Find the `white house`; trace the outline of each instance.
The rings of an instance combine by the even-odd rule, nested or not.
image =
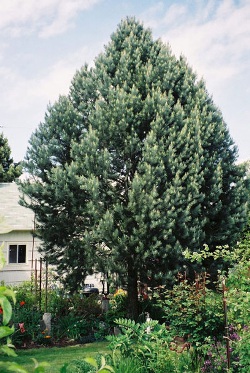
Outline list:
[[[40,243],[38,239],[34,237],[35,220],[34,213],[30,210],[18,204],[19,198],[19,193],[17,184],[13,182],[11,183],[0,183],[0,244],[2,247],[5,260],[5,265],[0,271],[0,282],[3,281],[6,285],[11,284],[18,284],[31,278],[31,273],[35,266],[35,260],[40,258],[40,255],[37,249]]]
[[[34,236],[35,228],[35,214],[29,209],[24,207],[19,204],[20,194],[16,182],[10,183],[0,183],[0,247],[2,246],[5,261],[5,265],[0,271],[0,285],[2,280],[7,285],[16,285],[20,284],[24,281],[30,280],[32,274],[36,274],[40,275],[40,259],[41,255],[38,251],[38,248],[41,242],[38,238]],[[97,274],[92,276],[87,276],[85,283],[92,287],[96,287],[102,292],[101,275]]]

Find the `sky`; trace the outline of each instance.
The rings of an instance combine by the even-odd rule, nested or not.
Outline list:
[[[86,63],[93,67],[95,58],[99,55],[122,19],[132,16],[143,23],[145,27],[151,29],[155,40],[160,38],[164,43],[169,44],[176,57],[184,54],[188,63],[197,74],[199,78],[204,80],[209,93],[222,113],[231,135],[238,148],[238,162],[250,160],[250,0],[244,0],[34,0],[0,0],[0,130],[8,140],[14,162],[24,159],[30,137],[44,117],[49,104],[53,104],[60,95],[68,94],[71,81],[75,73]]]

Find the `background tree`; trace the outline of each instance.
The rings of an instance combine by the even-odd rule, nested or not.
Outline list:
[[[95,66],[89,69],[86,65],[75,74],[68,97],[62,97],[49,109],[44,122],[31,137],[25,164],[27,170],[34,178],[21,183],[22,190],[30,199],[22,202],[35,211],[38,221],[39,234],[44,242],[42,250],[52,263],[58,264],[59,273],[65,275],[65,281],[75,290],[86,274],[94,268],[118,273],[124,276],[128,287],[130,316],[137,317],[138,311],[137,280],[161,281],[184,267],[181,253],[184,249],[197,250],[206,242],[212,250],[218,245],[228,244],[233,246],[246,221],[246,209],[247,197],[243,169],[235,164],[237,152],[221,114],[206,91],[204,83],[198,80],[183,57],[177,59],[161,41],[154,41],[151,32],[133,19],[127,19],[121,22],[103,53],[95,59]]]
[[[239,242],[237,246],[239,246],[242,252],[243,262],[247,263],[247,260],[249,260],[250,252],[250,160],[249,160],[245,162],[241,165],[246,168],[246,181],[248,188],[248,219],[247,223],[242,232],[239,238]]]
[[[3,133],[1,133],[0,136],[0,182],[10,182],[14,180],[21,175],[22,169],[19,163],[17,164],[14,163],[12,158],[11,157],[11,150],[9,146],[7,138],[4,137]]]

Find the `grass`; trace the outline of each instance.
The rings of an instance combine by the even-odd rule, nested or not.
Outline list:
[[[88,356],[94,356],[98,353],[104,354],[108,352],[107,346],[108,342],[97,342],[93,343],[82,345],[63,347],[49,347],[36,349],[20,350],[17,351],[17,357],[13,357],[1,356],[0,360],[5,362],[10,361],[14,361],[19,364],[29,372],[32,372],[34,368],[34,362],[30,359],[34,358],[40,363],[45,361],[51,365],[45,369],[45,373],[59,373],[61,368],[64,364],[69,362],[75,359],[82,359]]]

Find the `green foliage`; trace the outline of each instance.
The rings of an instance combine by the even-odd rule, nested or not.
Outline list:
[[[235,164],[237,152],[221,114],[209,95],[203,82],[199,81],[183,57],[178,60],[160,40],[154,41],[151,32],[134,19],[128,18],[121,22],[104,51],[96,58],[94,67],[89,69],[87,65],[75,74],[68,97],[61,97],[53,106],[49,107],[44,121],[31,137],[24,168],[32,175],[32,179],[21,182],[24,197],[22,203],[36,212],[38,233],[43,242],[42,251],[51,264],[56,264],[59,276],[72,291],[80,288],[86,275],[94,269],[118,274],[123,282],[127,283],[129,315],[134,318],[138,318],[137,282],[150,278],[153,283],[161,283],[170,278],[186,264],[181,254],[184,249],[197,250],[206,242],[212,250],[218,245],[234,245],[246,220],[247,193],[244,168]],[[207,268],[213,264],[208,259]]]
[[[245,372],[248,371],[250,362],[249,355],[249,337],[250,317],[249,313],[250,305],[250,294],[249,290],[250,278],[250,256],[249,225],[248,224],[242,234],[242,239],[233,251],[228,249],[227,247],[217,248],[214,253],[208,253],[208,248],[192,254],[188,252],[185,253],[187,259],[203,261],[207,254],[216,259],[222,257],[230,262],[230,267],[228,273],[220,275],[220,281],[224,280],[226,284],[224,299],[226,303],[226,314],[228,323],[232,328],[236,328],[237,332],[235,335],[230,337],[230,344],[233,351],[232,357],[236,359],[231,361],[233,371]],[[225,365],[225,344],[220,349],[220,353],[224,350],[224,358],[219,358],[218,345],[216,347],[214,353],[214,361],[207,359],[207,366],[205,371],[210,372],[214,372],[215,370],[214,364],[217,365],[216,371],[221,371],[223,364]]]
[[[39,304],[38,295],[34,286],[33,281],[26,281],[20,285],[12,288],[14,292],[16,297],[16,301],[15,306],[12,313],[11,322],[14,328],[14,332],[11,337],[12,343],[17,347],[25,346],[28,342],[38,343],[44,340],[44,336],[42,333],[43,331],[40,324],[41,324],[42,316],[43,312],[39,308]],[[44,296],[44,290],[42,296],[42,299]]]
[[[97,317],[102,313],[99,297],[97,294],[92,294],[88,297],[79,295],[80,294],[75,294],[69,298],[68,301],[68,308],[72,314],[76,315],[77,316],[81,316],[87,318],[92,318]]]
[[[130,372],[137,373],[145,373],[145,371],[143,367],[141,365],[140,361],[139,361],[135,358],[129,357],[123,358],[119,360],[121,361],[118,361],[115,367],[115,372],[118,373],[132,373]]]
[[[239,324],[243,326],[246,325],[250,325],[250,317],[249,313],[250,305],[250,293],[249,289],[250,281],[250,262],[246,263],[240,263],[230,270],[226,283],[227,285],[227,298],[228,304],[229,318],[235,325]]]
[[[78,341],[81,343],[85,343],[103,339],[108,331],[106,327],[102,327],[102,312],[100,302],[98,296],[94,294],[88,297],[75,294],[73,296],[65,298],[61,297],[58,298],[58,304],[55,302],[54,306],[50,305],[50,309],[55,311],[52,315],[53,326],[52,330],[54,338],[58,340],[66,338]],[[56,301],[57,298],[52,298]]]
[[[10,290],[3,286],[1,286],[0,289],[0,308],[1,312],[0,317],[0,353],[2,353],[6,354],[10,356],[15,356],[15,353],[13,349],[14,346],[10,343],[9,336],[14,332],[14,328],[8,325],[11,318],[12,313],[12,309],[11,300],[15,303],[15,296],[14,292]],[[8,342],[4,343],[2,343],[6,341],[6,337]]]
[[[13,349],[15,346],[10,343],[9,336],[14,334],[14,327],[9,327],[8,325],[11,319],[12,315],[12,309],[11,300],[15,305],[16,299],[14,291],[2,286],[0,288],[0,307],[1,311],[0,326],[0,354],[5,354],[11,357],[16,357],[16,354]],[[4,372],[28,373],[28,371],[14,361],[8,362],[10,361],[0,361],[0,368],[1,372],[6,373]],[[34,373],[45,373],[45,368],[49,365],[45,362],[39,363],[33,358],[34,364],[34,370],[31,371]],[[7,336],[7,343],[2,344],[2,341],[6,339]],[[0,260],[0,269],[3,263]],[[0,246],[0,251],[2,249]]]
[[[66,373],[95,373],[95,368],[89,364],[89,363],[82,359],[74,359],[68,363],[67,363],[63,366],[65,367],[61,369],[61,373],[65,372]],[[66,370],[63,370],[64,369]]]
[[[192,364],[192,357],[190,351],[185,351],[181,355],[170,349],[172,337],[164,325],[160,325],[158,321],[152,320],[140,324],[128,319],[120,319],[115,321],[121,330],[121,334],[117,336],[112,336],[108,337],[110,343],[109,347],[113,353],[113,360],[115,368],[119,372],[122,365],[120,362],[124,360],[124,362],[131,360],[131,364],[136,364],[136,369],[140,372],[170,373],[179,372],[188,372],[190,367],[195,367]]]
[[[48,370],[45,368],[49,367],[49,364],[45,362],[38,363],[36,360],[37,359],[32,359],[34,362],[34,369],[31,370],[33,371],[28,371],[24,368],[15,362],[0,362],[0,368],[4,370],[1,370],[2,373],[8,372],[23,373],[44,373]]]
[[[107,322],[110,327],[116,326],[115,319],[121,318],[125,318],[127,315],[128,302],[128,298],[127,293],[123,291],[120,289],[119,291],[115,293],[115,295],[110,297],[109,306],[109,308],[107,312],[105,312],[104,317],[105,322]]]
[[[177,284],[170,290],[167,289],[159,295],[157,297],[159,306],[163,309],[166,323],[167,323],[173,336],[179,335],[177,336],[185,337],[191,342],[198,345],[202,345],[207,337],[215,337],[219,339],[222,339],[224,331],[224,318],[222,297],[221,293],[207,288],[207,283],[206,274],[203,274],[203,276],[197,277],[196,281],[190,284],[188,281],[184,279]]]
[[[212,373],[227,372],[231,372],[232,371],[227,369],[227,360],[225,344],[220,343],[222,342],[211,341],[213,340],[208,340],[210,343],[207,350],[204,351],[204,356],[206,356],[205,360],[204,358],[204,363],[201,371],[205,373]]]
[[[15,328],[15,331],[11,337],[13,345],[21,347],[25,343],[32,341],[35,342],[39,339],[42,329],[41,331],[40,323],[42,319],[42,312],[35,307],[25,303],[24,304],[20,303],[16,303],[16,305],[13,311],[12,322]]]
[[[250,368],[250,358],[249,354],[250,348],[250,335],[249,331],[250,327],[250,315],[249,311],[250,307],[250,267],[250,259],[241,261],[230,270],[226,283],[227,285],[227,289],[226,293],[228,308],[228,316],[229,322],[237,327],[239,338],[233,344],[235,352],[239,358],[239,362],[236,366],[239,372],[247,373]],[[250,247],[248,245],[248,253]]]
[[[8,325],[11,318],[12,312],[12,307],[11,300],[14,304],[16,300],[14,292],[4,286],[0,286],[0,340],[0,354],[6,354],[10,356],[15,356],[15,353],[13,349],[14,346],[10,344],[9,336],[13,333],[14,329]],[[4,263],[0,254],[0,271]],[[0,247],[0,253],[2,253],[2,244]],[[7,343],[6,341],[7,338]]]
[[[47,296],[47,312],[50,312],[52,316],[52,326],[51,335],[48,336],[41,323],[43,313],[40,309],[40,305],[44,310],[45,296],[45,290],[42,289],[40,296],[34,287],[34,283],[32,282],[25,282],[17,287],[13,288],[17,300],[12,315],[11,322],[14,328],[14,332],[11,337],[12,342],[15,346],[19,347],[31,342],[35,344],[47,345],[52,343],[52,341],[67,340],[74,340],[83,343],[90,342],[103,339],[109,330],[109,325],[103,322],[102,312],[99,298],[95,293],[88,297],[77,294],[71,296],[57,289],[49,289]]]
[[[14,180],[21,175],[22,169],[21,165],[19,164],[14,164],[13,160],[11,157],[11,150],[8,143],[8,140],[4,137],[3,133],[0,133],[0,182],[10,182]]]
[[[234,343],[233,347],[235,348],[235,352],[238,356],[239,357],[239,361],[233,364],[236,370],[238,368],[239,373],[248,373],[250,370],[250,358],[249,354],[250,348],[250,338],[249,325],[248,327],[244,327],[240,334],[240,339]]]
[[[94,372],[99,373],[115,373],[115,370],[111,366],[106,363],[106,360],[104,356],[101,356],[101,361],[99,366],[97,360],[91,357],[89,357],[85,358],[85,361],[91,365],[91,366],[95,368],[94,371]]]
[[[53,335],[57,340],[68,339],[69,339],[81,342],[82,341],[84,336],[89,336],[91,333],[93,336],[93,324],[90,320],[82,319],[82,317],[77,316],[70,314],[67,315],[53,320]]]
[[[100,354],[98,354],[94,357],[87,357],[82,360],[83,359],[78,359],[74,360],[69,363],[64,365],[62,369],[59,371],[62,373],[111,373],[116,373],[118,372],[113,369],[113,367],[108,364],[105,357]]]

